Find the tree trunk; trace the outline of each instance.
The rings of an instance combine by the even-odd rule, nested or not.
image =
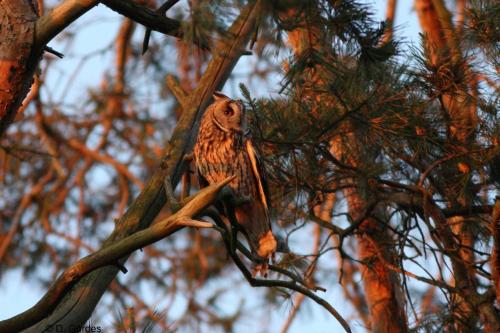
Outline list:
[[[408,328],[404,306],[404,301],[399,278],[396,273],[387,267],[386,263],[390,263],[394,266],[397,266],[395,262],[394,243],[391,236],[384,225],[372,218],[367,218],[360,225],[356,239],[358,242],[358,249],[359,259],[364,263],[361,267],[362,278],[366,301],[368,305],[370,315],[372,332],[377,333],[386,333],[407,332]],[[362,199],[356,190],[352,190],[346,189],[343,194],[347,197],[350,215],[353,219],[357,219],[360,212],[364,211],[367,205],[366,201]]]
[[[41,50],[33,50],[35,30],[35,24],[38,17],[33,8],[29,0],[1,0],[0,5],[0,117],[0,138],[2,136],[10,124],[14,121],[17,112],[33,81],[33,77],[38,61],[41,55]]]

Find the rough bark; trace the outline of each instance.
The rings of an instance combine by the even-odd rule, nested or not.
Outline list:
[[[15,118],[17,111],[30,88],[37,61],[41,54],[41,50],[32,50],[32,46],[35,38],[35,24],[38,18],[29,0],[4,0],[0,2],[0,117],[0,138]]]
[[[118,0],[64,0],[49,12],[38,18],[32,0],[1,0],[0,5],[0,52],[0,138],[4,135],[7,129],[15,119],[18,111],[31,86],[36,68],[47,43],[74,21],[86,12],[101,2],[113,9],[137,22],[145,25],[153,30],[177,37],[181,36],[180,29],[181,25],[179,21],[166,17],[132,1]]]
[[[359,227],[357,235],[359,259],[364,263],[361,267],[361,271],[366,301],[369,309],[370,317],[370,321],[372,332],[384,333],[397,332],[408,332],[408,327],[404,305],[404,301],[401,288],[401,283],[397,274],[388,267],[386,263],[395,266],[394,243],[390,235],[387,231],[386,226],[372,218],[366,218]],[[355,190],[345,190],[344,194],[347,198],[350,213],[355,220],[358,214],[364,210],[367,204]]]

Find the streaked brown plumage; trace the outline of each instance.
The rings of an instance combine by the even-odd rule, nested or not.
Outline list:
[[[230,176],[236,175],[235,179],[229,184],[237,196],[251,198],[250,202],[235,208],[235,213],[238,223],[243,229],[253,253],[257,258],[265,261],[272,256],[276,249],[276,240],[272,232],[268,210],[268,199],[263,182],[261,170],[258,161],[258,157],[250,139],[246,134],[246,121],[242,103],[216,92],[214,96],[214,103],[208,107],[201,121],[198,137],[194,149],[194,157],[198,173],[200,177],[200,186],[219,182]]]

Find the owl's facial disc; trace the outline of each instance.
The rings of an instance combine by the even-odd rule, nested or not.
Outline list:
[[[244,125],[243,122],[243,113],[242,115],[243,107],[241,102],[228,99],[219,103],[215,109],[213,119],[216,126],[220,129],[226,132],[231,132],[235,133],[242,134]]]

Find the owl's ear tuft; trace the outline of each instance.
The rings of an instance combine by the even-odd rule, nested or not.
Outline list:
[[[213,93],[213,97],[215,101],[221,100],[224,99],[228,99],[230,98],[222,93],[223,92],[216,91]]]

